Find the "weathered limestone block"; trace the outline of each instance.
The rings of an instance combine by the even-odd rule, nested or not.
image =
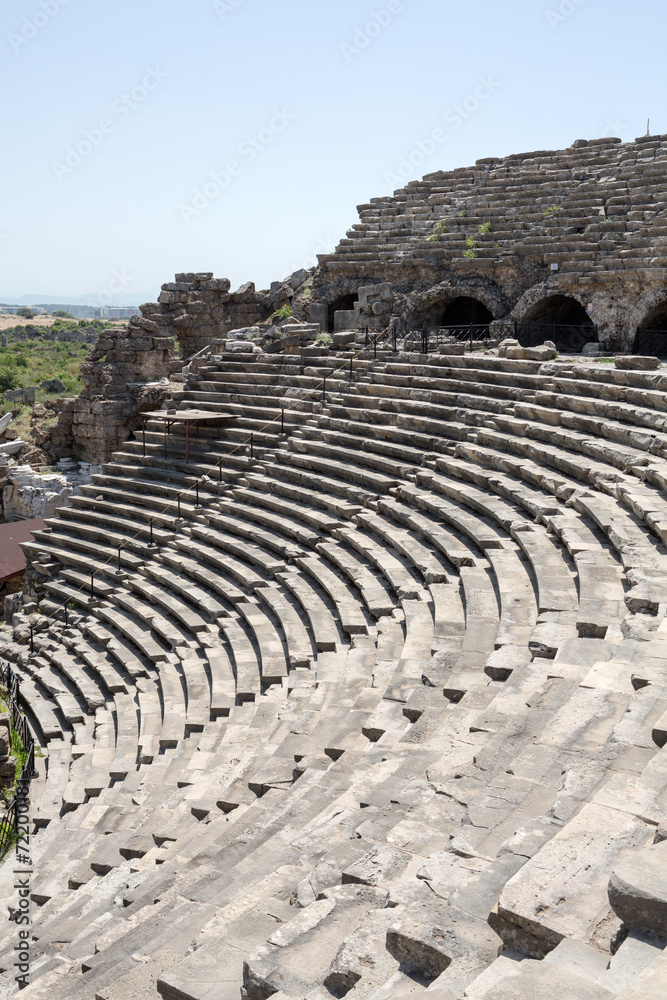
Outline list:
[[[634,371],[635,370],[653,370],[658,368],[662,365],[658,357],[633,356],[625,356],[621,355],[616,357],[614,362],[617,369]]]
[[[555,346],[546,343],[536,347],[525,349],[525,357],[529,360],[544,361],[544,362],[552,360],[558,355]]]
[[[613,1000],[616,994],[593,982],[568,970],[556,967],[552,963],[525,961],[520,963],[512,973],[489,986],[488,990],[475,994],[475,1000],[554,1000],[555,996],[564,1000]]]
[[[645,846],[653,836],[652,827],[631,815],[605,806],[588,804],[505,885],[497,909],[489,919],[508,947],[517,947],[526,954],[539,957],[556,946],[566,936],[589,943],[610,915],[606,889],[610,871],[638,848]]]
[[[243,983],[247,1000],[265,1000],[279,989],[293,997],[303,996],[326,977],[342,943],[353,927],[362,924],[373,911],[385,909],[387,892],[366,886],[347,885],[325,890],[320,899],[298,912],[296,916],[273,933],[265,944],[244,961]]]
[[[610,903],[618,917],[629,927],[667,937],[667,842],[662,842],[632,854],[615,867],[609,882],[608,890]]]
[[[502,943],[486,922],[436,899],[411,905],[387,930],[387,949],[408,971],[430,978],[438,977],[453,964],[469,973],[492,962],[502,952]]]

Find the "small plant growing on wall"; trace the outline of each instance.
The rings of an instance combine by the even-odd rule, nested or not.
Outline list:
[[[470,236],[466,241],[467,248],[463,254],[464,258],[469,259],[474,259],[478,257],[477,248],[477,244],[475,240]]]
[[[428,238],[428,242],[436,242],[443,238],[447,232],[447,228],[443,220],[436,224],[434,231]]]
[[[562,211],[562,206],[552,205],[543,211],[543,217],[546,219],[550,218],[554,215]]]
[[[478,230],[480,234],[487,234],[491,232],[491,224],[489,220],[480,225],[479,230]]]
[[[278,321],[282,321],[288,319],[292,314],[291,308],[287,303],[277,310],[274,315]]]

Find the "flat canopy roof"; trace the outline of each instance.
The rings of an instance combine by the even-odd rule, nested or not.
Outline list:
[[[201,410],[202,409],[183,409],[172,412],[165,410],[144,412],[139,415],[145,418],[158,419],[173,422],[191,422],[209,420],[231,420],[238,419],[238,415],[230,413]]]
[[[41,519],[33,519],[0,524],[0,586],[9,579],[23,572],[26,567],[26,556],[18,543],[31,540],[33,531],[47,527],[46,522]]]

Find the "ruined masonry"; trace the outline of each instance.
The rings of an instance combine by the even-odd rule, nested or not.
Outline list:
[[[667,988],[667,369],[627,357],[618,366],[582,359],[522,360],[515,353],[422,354],[364,343],[365,317],[439,325],[449,297],[477,297],[498,321],[537,301],[538,264],[520,248],[561,257],[542,290],[594,301],[601,337],[625,337],[660,297],[659,201],[641,201],[633,179],[651,186],[665,143],[649,140],[626,146],[606,140],[557,154],[532,154],[431,178],[364,212],[405,227],[402,240],[366,228],[311,273],[263,292],[232,292],[209,275],[183,275],[115,341],[99,342],[86,373],[89,391],[69,408],[114,454],[26,546],[35,603],[16,614],[0,648],[19,676],[25,711],[44,754],[32,784],[31,981],[26,1000],[287,1000],[664,1000]],[[357,343],[336,352],[318,344],[270,353],[225,334],[268,321],[285,301],[302,323],[326,307],[321,324],[357,317]],[[565,234],[560,212],[541,222],[521,221],[536,202],[524,185],[545,173],[544,205],[601,201],[608,219],[621,207],[628,240],[606,249],[605,236]],[[233,414],[230,426],[189,438],[174,432],[165,447],[161,422],[149,419],[145,440],[128,438],[132,407],[161,404]],[[512,236],[494,215],[495,252],[462,259],[455,240],[425,241],[437,219],[491,219],[491,187],[517,219]],[[0,920],[0,995],[14,995],[16,923]],[[0,893],[7,917],[17,912],[12,864],[0,866]],[[178,384],[173,327],[188,364]],[[574,188],[572,170],[597,172]],[[101,431],[105,400],[116,423]],[[390,262],[377,261],[383,238]]]

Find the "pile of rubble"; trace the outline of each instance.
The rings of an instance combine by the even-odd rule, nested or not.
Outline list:
[[[86,463],[80,464],[73,459],[62,459],[54,468],[40,467],[37,471],[28,465],[13,464],[8,470],[6,484],[2,492],[2,511],[4,519],[8,521],[41,518],[53,516],[58,508],[66,505],[69,497],[77,493],[80,486],[91,482],[91,474],[99,471],[99,467]]]

